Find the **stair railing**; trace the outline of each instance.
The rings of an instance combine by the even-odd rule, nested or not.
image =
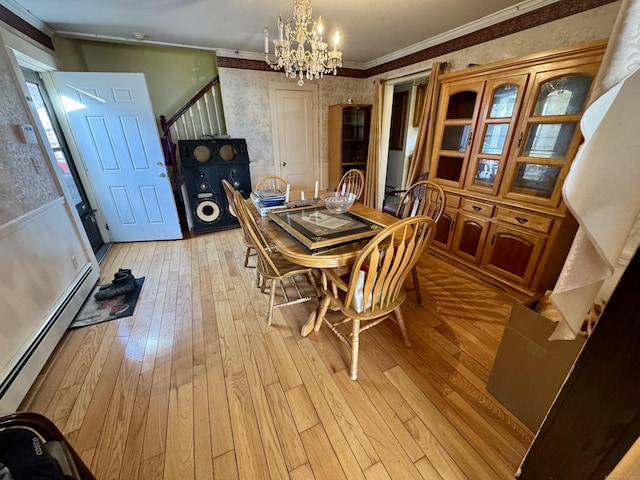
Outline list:
[[[160,124],[162,131],[161,142],[165,159],[165,164],[175,172],[177,167],[176,156],[176,143],[180,140],[195,140],[207,135],[220,135],[226,133],[226,127],[222,110],[221,102],[218,101],[215,87],[219,84],[219,75],[209,82],[172,116],[167,120],[164,115],[160,115]]]

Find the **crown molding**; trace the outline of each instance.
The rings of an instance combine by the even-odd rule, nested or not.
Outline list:
[[[363,78],[418,62],[428,58],[432,58],[494,37],[501,36],[616,1],[618,0],[527,0],[465,25],[365,63],[343,61],[343,67],[338,71],[338,76],[351,76]],[[261,62],[266,66],[263,53],[234,50],[158,41],[80,33],[69,31],[55,31],[47,24],[39,20],[13,0],[0,0],[0,5],[26,23],[49,36],[57,35],[72,38],[137,45],[150,45],[212,51],[226,64],[235,68],[243,68],[261,70],[271,70],[262,66]],[[520,22],[518,17],[528,19]],[[535,20],[529,21],[529,16]]]
[[[490,26],[560,1],[561,0],[526,0],[518,4],[487,16],[442,34],[425,40],[365,63],[343,61],[343,68],[364,71],[402,58],[412,54],[460,37]],[[234,50],[167,42],[160,42],[146,39],[142,41],[131,38],[80,33],[71,31],[56,31],[47,24],[36,17],[13,0],[0,0],[0,4],[4,6],[25,21],[49,36],[57,35],[72,38],[141,45],[142,44],[171,47],[187,48],[200,50],[215,51],[218,56],[233,59],[253,61],[264,61],[264,53]]]
[[[142,45],[148,45],[185,48],[200,50],[213,51],[218,50],[214,48],[187,44],[154,41],[147,39],[141,40],[131,37],[132,38],[92,34],[81,33],[70,31],[59,30],[61,31],[56,31],[56,35],[61,37],[97,41],[102,41],[112,43],[116,43]]]
[[[27,10],[13,0],[0,0],[0,4],[20,18],[51,38],[56,32],[53,28],[33,15]]]
[[[533,11],[551,4],[556,3],[561,0],[525,0],[523,2],[486,16],[479,19],[436,36],[430,38],[384,56],[378,58],[364,64],[364,70],[379,66],[444,43],[475,32],[482,29],[505,21]]]

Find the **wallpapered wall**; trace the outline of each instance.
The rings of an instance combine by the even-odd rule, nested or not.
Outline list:
[[[463,69],[470,63],[483,64],[609,37],[621,2],[616,2],[604,6],[465,49],[386,73],[382,77],[391,78],[426,70],[436,61],[447,61],[451,66],[451,71]],[[229,134],[233,137],[246,138],[253,169],[264,174],[274,174],[274,165],[268,81],[283,82],[287,80],[282,72],[267,72],[225,68],[219,68],[224,109]],[[373,78],[359,79],[330,76],[318,81],[320,110],[319,121],[319,153],[321,165],[326,165],[328,148],[327,139],[328,105],[345,102],[350,98],[356,103],[370,104],[373,100]]]
[[[21,99],[24,93],[16,86],[7,55],[4,51],[0,55],[0,110],[0,172],[0,225],[1,225],[53,200],[61,195],[53,179],[50,164],[44,156],[40,144],[28,144],[23,142],[19,136],[17,126],[23,124],[31,124],[26,104]]]
[[[471,63],[476,64],[483,64],[537,53],[590,41],[608,38],[612,29],[622,1],[618,1],[552,22],[548,23],[448,54],[438,57],[391,72],[386,73],[383,77],[392,77],[409,72],[429,68],[434,61],[447,61],[451,66],[451,71],[461,70]]]
[[[233,138],[246,138],[251,162],[252,181],[255,185],[258,176],[274,173],[274,159],[269,90],[269,82],[286,82],[283,72],[267,72],[227,68],[219,68],[222,95],[228,134]],[[319,151],[321,164],[327,163],[327,150],[328,107],[333,104],[346,103],[349,98],[355,103],[371,104],[373,96],[373,81],[328,75],[317,83],[319,102]],[[297,88],[297,81],[291,81],[292,88]]]

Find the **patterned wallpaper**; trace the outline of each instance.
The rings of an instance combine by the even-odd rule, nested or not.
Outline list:
[[[615,2],[545,24],[461,50],[382,74],[381,78],[392,78],[426,70],[436,61],[447,61],[451,66],[451,71],[463,69],[470,63],[483,64],[609,37],[621,2]],[[283,82],[287,80],[282,72],[270,72],[219,67],[224,109],[228,132],[233,137],[246,138],[252,165],[252,179],[254,183],[258,176],[274,173],[274,167],[268,82],[273,81]],[[327,154],[327,122],[329,105],[346,102],[350,98],[356,103],[373,103],[373,78],[361,79],[328,75],[318,81],[320,109],[319,132],[320,162],[326,172]]]
[[[219,68],[220,82],[227,132],[233,138],[246,138],[250,162],[251,175],[253,184],[259,177],[273,172],[274,162],[272,143],[270,104],[268,82],[279,79],[275,74],[267,72]]]
[[[447,61],[451,66],[451,72],[463,69],[470,64],[484,64],[541,52],[595,40],[608,38],[612,30],[621,2],[618,1],[574,15],[480,44],[440,56],[380,75],[383,78],[389,78],[422,70],[429,68],[434,61]]]
[[[0,57],[0,89],[3,93],[0,97],[0,173],[0,226],[24,214],[57,198],[60,194],[53,179],[48,160],[44,157],[41,145],[23,143],[18,133],[18,126],[22,124],[33,124],[25,104],[20,99],[23,94],[15,82],[4,47]]]
[[[228,134],[233,138],[246,138],[251,164],[251,177],[254,184],[260,176],[275,174],[269,90],[269,82],[286,82],[283,72],[269,72],[228,68],[219,68],[222,95]],[[319,107],[319,149],[321,166],[327,164],[327,139],[328,105],[346,103],[349,98],[355,103],[371,103],[373,96],[373,84],[371,80],[367,80],[329,75],[314,83],[318,85]],[[292,86],[296,87],[296,81],[291,81]]]

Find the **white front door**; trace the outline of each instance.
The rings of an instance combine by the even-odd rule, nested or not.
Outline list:
[[[171,185],[165,166],[157,128],[144,76],[140,73],[111,73],[55,72],[53,78],[73,136],[109,230],[113,242],[181,239],[182,235]]]
[[[272,115],[275,167],[276,174],[286,179],[293,189],[308,189],[313,188],[315,181],[319,179],[318,130],[317,85],[305,85],[301,88],[295,84],[280,84],[270,84],[272,107]]]

